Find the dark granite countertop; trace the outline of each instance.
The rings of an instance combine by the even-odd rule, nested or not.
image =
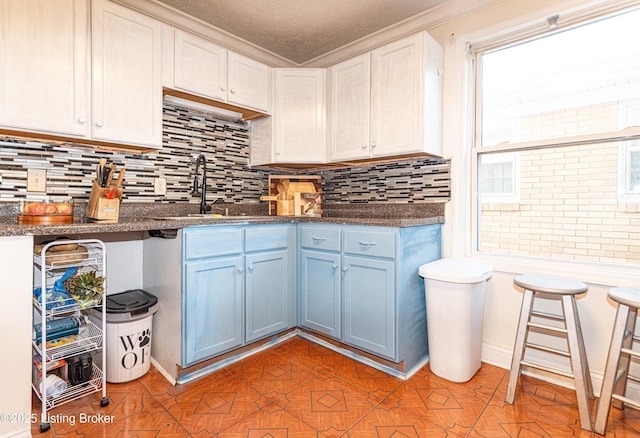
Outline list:
[[[31,225],[17,225],[17,215],[8,214],[0,215],[0,236],[31,235],[37,236],[75,234],[83,234],[178,229],[194,226],[211,225],[288,223],[322,223],[398,227],[406,227],[444,223],[444,204],[432,203],[408,208],[394,204],[388,204],[351,206],[347,205],[325,209],[323,217],[305,217],[269,216],[261,204],[241,208],[232,204],[228,207],[230,216],[217,218],[213,217],[202,218],[186,216],[195,212],[196,205],[131,205],[121,209],[121,214],[118,222],[94,221],[85,218],[76,206],[74,223],[66,224]]]

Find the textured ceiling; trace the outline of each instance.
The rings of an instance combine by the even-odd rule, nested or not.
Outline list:
[[[179,10],[298,64],[303,63],[445,2],[445,0],[249,0],[159,0],[160,2]]]

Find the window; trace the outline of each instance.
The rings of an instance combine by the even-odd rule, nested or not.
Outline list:
[[[486,203],[503,203],[507,202],[512,203],[518,201],[519,173],[517,163],[517,156],[513,153],[497,153],[493,154],[485,154],[480,157],[478,186],[481,202]]]
[[[640,202],[640,140],[626,142],[620,149],[619,159],[620,163],[618,171],[619,173],[619,197],[621,201],[631,201]],[[640,126],[640,99],[622,101],[619,108],[620,116],[621,128],[629,126]]]
[[[476,185],[476,250],[483,254],[535,257],[573,261],[640,265],[640,209],[621,208],[621,200],[640,200],[640,61],[640,10],[631,10],[562,28],[552,26],[540,32],[478,43],[470,47],[475,69],[476,105],[475,143],[473,150]],[[487,203],[512,203],[508,208],[487,208]]]

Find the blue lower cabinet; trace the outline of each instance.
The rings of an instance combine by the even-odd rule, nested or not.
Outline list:
[[[297,267],[295,255],[296,247],[296,226],[289,224],[264,225],[222,226],[186,228],[183,232],[183,323],[182,366],[186,367],[295,326],[297,301],[296,292]]]
[[[418,273],[420,265],[440,258],[441,224],[401,228],[346,225],[316,224],[299,224],[300,258],[300,327],[333,337],[345,344],[403,365],[407,371],[414,369],[425,363],[428,354],[424,284]]]
[[[289,257],[287,249],[246,255],[246,341],[250,342],[280,331],[287,329],[290,321],[289,314],[290,301],[289,274]]]
[[[300,249],[300,322],[301,326],[337,339],[341,339],[341,315],[342,311],[340,285],[341,277],[340,272],[341,258],[340,253]]]
[[[242,331],[243,311],[244,277],[243,271],[244,261],[242,256],[216,258],[185,264],[185,285],[183,293],[184,302],[183,329],[183,364],[190,365],[241,345],[243,341]]]
[[[358,257],[345,255],[342,260],[344,305],[343,309],[344,327],[343,342],[368,351],[392,360],[396,360],[396,314],[395,261]]]

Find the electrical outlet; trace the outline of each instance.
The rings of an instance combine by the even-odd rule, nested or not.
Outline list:
[[[47,174],[46,169],[27,169],[27,192],[46,192],[46,184]]]
[[[166,179],[164,178],[155,178],[154,183],[154,194],[157,195],[166,195],[167,187]]]

